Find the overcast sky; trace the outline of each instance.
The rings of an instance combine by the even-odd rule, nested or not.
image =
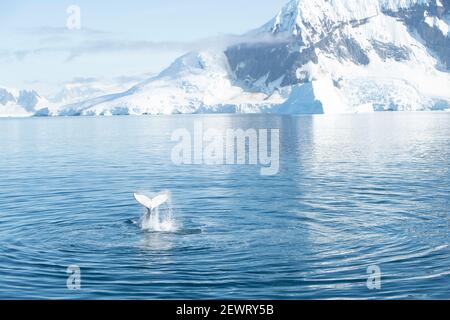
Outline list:
[[[55,0],[0,0],[0,86],[23,88],[34,88],[46,91],[52,91],[61,84],[75,78],[99,77],[112,79],[116,77],[158,72],[179,55],[214,41],[222,35],[229,34],[240,34],[260,26],[272,18],[288,0],[133,0],[121,1],[99,0],[77,0],[73,1]],[[71,30],[67,28],[67,19],[77,15],[66,11],[72,4],[80,8],[80,30]]]

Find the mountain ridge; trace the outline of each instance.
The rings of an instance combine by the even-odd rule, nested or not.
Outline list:
[[[91,115],[205,113],[253,113],[262,112],[285,113],[352,113],[382,111],[402,111],[441,110],[450,108],[450,39],[449,34],[450,0],[368,0],[364,1],[346,0],[291,0],[268,22],[236,39],[222,50],[217,49],[192,52],[180,57],[159,74],[121,92],[100,96],[62,106],[53,106],[36,111],[36,115]]]

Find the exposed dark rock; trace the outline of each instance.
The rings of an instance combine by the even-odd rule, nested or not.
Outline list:
[[[335,57],[340,61],[350,61],[359,65],[366,65],[370,63],[369,56],[359,43],[341,32],[345,26],[350,26],[356,28],[370,21],[371,17],[360,20],[349,21],[336,24],[326,20],[322,22],[324,33],[317,37],[318,33],[314,35],[319,41],[314,42],[305,35],[304,30],[299,30],[297,25],[292,27],[297,29],[291,32],[298,35],[282,42],[275,42],[280,31],[277,24],[270,31],[274,37],[274,43],[248,44],[241,44],[230,47],[225,52],[237,83],[250,90],[261,90],[261,78],[267,85],[282,78],[281,87],[288,86],[309,81],[309,77],[305,74],[298,78],[297,69],[310,62],[317,63],[318,59],[316,53],[317,49]],[[441,0],[443,7],[432,2],[428,5],[418,5],[395,12],[386,9],[383,13],[397,18],[405,23],[412,34],[418,34],[429,49],[442,63],[445,69],[450,70],[450,38],[442,33],[440,29],[429,26],[425,21],[426,14],[445,19],[450,13],[450,0]],[[376,53],[384,60],[392,59],[398,61],[410,60],[411,55],[409,48],[400,47],[393,44],[376,41],[371,41],[372,46]],[[314,28],[306,23],[305,27],[314,33]],[[309,44],[303,43],[301,36],[302,32]],[[259,87],[254,86],[257,80]]]
[[[297,69],[303,65],[311,61],[317,64],[318,60],[313,48],[307,48],[300,51],[296,50],[297,44],[293,42],[278,43],[270,44],[265,43],[261,44],[244,44],[235,46],[228,48],[225,52],[232,70],[236,76],[236,80],[250,89],[252,89],[252,84],[257,80],[266,76],[266,84],[270,83],[279,79],[284,76],[281,86],[286,86],[300,82],[296,74]]]
[[[34,91],[21,90],[20,93],[17,103],[22,106],[25,110],[30,112],[34,111],[34,107],[37,105],[39,95]]]
[[[260,44],[241,44],[228,48],[225,52],[231,68],[234,73],[237,82],[249,89],[259,90],[252,87],[255,81],[256,81],[266,76],[265,83],[268,84],[279,79],[284,76],[281,85],[282,87],[305,82],[304,78],[297,78],[297,69],[310,62],[314,63],[318,63],[318,58],[316,54],[316,49],[335,55],[341,60],[349,60],[360,65],[367,65],[370,61],[368,56],[356,41],[350,38],[340,37],[336,37],[328,35],[316,44],[306,48],[299,49],[299,44],[293,37],[292,42],[275,43],[271,44],[264,43]]]
[[[371,42],[374,49],[381,58],[385,60],[388,59],[393,59],[397,61],[401,61],[408,60],[410,57],[411,52],[406,48],[396,46],[390,43],[385,43],[378,41],[373,40]]]
[[[5,89],[1,88],[0,89],[0,104],[5,105],[9,102],[15,102],[15,99],[13,95]]]
[[[384,11],[385,14],[396,17],[404,21],[412,33],[417,33],[422,39],[425,44],[429,49],[431,53],[435,55],[442,63],[446,70],[450,70],[450,38],[448,35],[444,35],[440,29],[428,25],[425,21],[425,16],[430,15],[439,18],[443,18],[450,13],[450,0],[441,0],[443,7],[437,6],[436,2],[431,2],[426,5],[417,5],[400,11],[394,12],[387,10]]]

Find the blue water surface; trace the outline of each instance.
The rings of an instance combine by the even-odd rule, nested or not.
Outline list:
[[[449,193],[450,113],[382,113],[369,115],[299,116],[253,115],[81,118],[0,119],[0,299],[233,299],[237,298],[260,299],[413,299],[450,298],[450,241]],[[180,128],[192,129],[195,121],[202,121],[205,127],[222,128],[279,128],[281,133],[280,172],[274,176],[261,176],[259,166],[177,166],[171,162],[172,132]],[[144,232],[136,223],[142,210],[132,197],[135,191],[157,192],[166,189],[172,192],[175,219],[180,228],[175,232]],[[81,289],[73,291],[66,288],[67,268],[70,264],[81,267]],[[378,265],[382,274],[380,290],[368,290],[366,269]]]

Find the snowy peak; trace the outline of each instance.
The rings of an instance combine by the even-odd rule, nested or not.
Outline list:
[[[109,95],[66,106],[61,110],[60,115],[125,115],[158,114],[197,113],[199,112],[220,113],[259,111],[258,107],[269,107],[276,103],[281,103],[283,100],[260,93],[245,92],[242,88],[233,83],[227,59],[224,53],[220,51],[204,51],[202,52],[192,52],[179,58],[170,66],[156,77],[152,77],[124,92]]]
[[[228,48],[226,52],[232,69],[237,79],[250,89],[255,89],[254,83],[260,83],[263,78],[267,84],[281,79],[281,86],[291,85],[298,82],[297,69],[311,62],[318,64],[321,53],[335,59],[342,63],[351,62],[357,65],[369,65],[373,60],[418,61],[422,64],[435,65],[443,65],[445,69],[450,69],[450,39],[448,35],[450,16],[450,0],[292,0],[275,17],[261,28],[251,33],[256,37],[269,34],[280,43],[264,41],[259,45],[242,44]],[[274,58],[266,64],[267,68],[262,69],[254,59],[267,59]],[[250,55],[254,58],[250,61],[242,61]]]
[[[38,93],[13,91],[0,88],[0,113],[9,113],[19,109],[26,114],[47,115],[139,115],[146,114],[259,112],[300,113],[333,113],[391,111],[440,110],[450,108],[450,0],[292,0],[271,20],[261,27],[246,34],[238,41],[233,40],[227,47],[220,49],[216,46],[200,52],[191,52],[179,58],[157,76],[147,76],[125,87],[117,88],[101,86],[91,82],[67,85],[52,101],[53,105],[42,109]]]
[[[276,35],[281,34],[287,34],[300,37],[304,44],[310,44],[318,41],[334,29],[343,24],[352,23],[373,17],[378,15],[380,2],[376,0],[353,1],[349,0],[318,0],[314,1],[308,0],[293,0],[284,7],[274,19],[265,26],[266,30]]]
[[[90,99],[122,90],[124,90],[123,86],[105,81],[95,80],[88,81],[72,82],[66,83],[60,91],[50,99],[54,104],[61,105],[65,105],[73,103],[79,102]]]
[[[174,78],[189,74],[215,73],[216,75],[228,76],[229,72],[226,58],[222,52],[208,51],[199,52],[193,51],[177,59],[166,69],[161,72],[156,78],[159,79],[167,77],[170,78]]]
[[[438,68],[443,69],[450,70],[450,38],[449,34],[450,26],[450,0],[408,1],[404,0],[405,6],[412,1],[412,4],[403,9],[391,5],[385,4],[383,9],[384,14],[391,16],[403,22],[414,35],[419,38],[418,40],[426,45],[431,55],[437,58],[438,62]]]
[[[296,99],[288,99],[292,105],[303,105],[302,99],[312,102],[311,97],[325,101],[326,94],[342,97],[340,105],[353,105],[354,111],[362,105],[365,110],[370,103],[377,110],[424,110],[448,106],[450,82],[449,72],[443,72],[450,69],[450,39],[448,35],[450,0],[292,0],[274,18],[258,30],[251,32],[255,36],[271,35],[276,41],[263,41],[255,44],[243,43],[227,48],[226,53],[231,69],[237,82],[248,90],[270,93],[294,86],[292,93]],[[322,106],[323,111],[329,112],[332,108]]]
[[[343,0],[292,0],[268,23],[262,28],[266,31],[276,35],[285,34],[301,37],[305,44],[317,41],[327,33],[344,24],[355,24],[377,16],[382,12],[388,11],[393,13],[410,9],[418,6],[435,8],[439,11],[444,12],[449,3],[448,0]]]
[[[0,105],[5,105],[8,103],[14,103],[16,102],[16,98],[14,94],[9,90],[5,88],[1,87],[0,88]]]
[[[446,1],[444,0],[379,0],[381,9],[384,11],[389,11],[396,12],[412,8],[416,6],[427,6],[434,5],[441,6],[442,2],[440,1]]]
[[[377,110],[424,110],[436,107],[445,108],[449,105],[450,78],[448,73],[441,72],[434,66],[445,62],[446,51],[450,46],[443,37],[450,0],[292,0],[273,19],[262,27],[249,33],[241,43],[231,45],[224,50],[211,50],[189,53],[179,58],[157,76],[148,79],[128,90],[69,105],[63,108],[59,114],[72,115],[161,114],[210,112],[259,112],[304,113],[363,112]]]
[[[17,99],[17,101],[18,105],[23,107],[26,111],[30,112],[34,111],[36,107],[38,107],[47,101],[46,100],[46,99],[42,97],[34,90],[21,90]]]
[[[0,86],[0,116],[23,116],[32,115],[41,108],[45,107],[49,103],[46,99],[42,97],[34,90],[26,90],[8,89]]]

